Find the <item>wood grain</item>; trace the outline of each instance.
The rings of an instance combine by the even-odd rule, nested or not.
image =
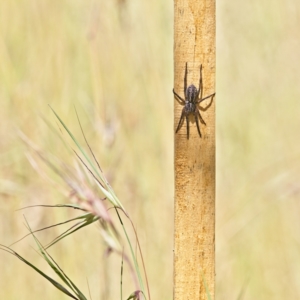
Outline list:
[[[201,125],[202,138],[199,137],[194,119],[190,117],[190,139],[186,139],[186,122],[175,136],[174,166],[175,170],[175,223],[174,246],[174,300],[190,299],[208,299],[208,289],[211,299],[214,299],[215,279],[215,153],[215,97],[210,105],[210,99],[204,101],[199,105],[203,108],[209,106],[206,111],[201,110],[201,114],[207,125]],[[184,98],[183,90],[185,66],[188,62],[188,74],[187,85],[193,84],[198,88],[200,63],[203,67],[202,73],[203,79],[203,96],[211,94],[215,91],[215,0],[198,1],[192,0],[174,0],[174,88],[179,95]],[[178,102],[174,100],[174,134],[183,108]]]

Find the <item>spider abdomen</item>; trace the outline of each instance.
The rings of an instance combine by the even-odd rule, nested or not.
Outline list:
[[[185,110],[185,114],[188,115],[195,112],[196,106],[194,103],[190,102],[186,102],[184,109]]]

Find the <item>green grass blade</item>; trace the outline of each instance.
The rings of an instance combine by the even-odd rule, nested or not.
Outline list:
[[[103,178],[96,168],[95,167],[93,163],[91,161],[89,157],[82,147],[81,147],[79,143],[76,139],[75,137],[68,128],[59,116],[49,104],[50,109],[52,110],[56,117],[67,132],[80,151],[83,155],[89,164],[93,169],[96,174],[98,175],[101,180],[105,182],[103,179]]]
[[[121,300],[123,299],[123,295],[122,291],[123,285],[122,287],[123,281],[123,252],[122,250],[122,255],[121,266],[121,270],[120,285],[120,296]]]
[[[135,256],[133,248],[126,230],[121,218],[119,214],[117,209],[115,209],[116,212],[120,221],[123,231],[125,235],[130,248],[130,250],[133,262],[134,262],[135,269],[137,273],[138,278],[140,286],[144,295],[144,286],[142,278],[138,264],[136,256]]]
[[[26,219],[25,217],[25,219],[26,223],[38,247],[41,254],[48,264],[52,269],[61,279],[69,288],[73,290],[74,293],[76,293],[80,300],[87,300],[86,298],[79,290],[75,285],[65,274],[59,267],[44,248],[39,241],[35,236],[30,227]]]
[[[206,292],[207,298],[208,300],[212,300],[208,287],[203,273],[202,272],[201,270],[202,276],[202,277],[204,284]]]
[[[102,172],[100,174],[94,164],[92,162],[87,154],[76,139],[75,137],[68,128],[59,116],[49,104],[50,109],[52,110],[56,117],[67,132],[82,154],[92,169],[101,181],[106,188],[105,195],[111,201],[114,206],[116,206],[116,204],[121,207],[125,210],[121,203],[115,194],[112,188],[106,179]],[[86,168],[87,166],[83,161],[77,154],[75,151],[75,153],[77,156],[85,166]],[[98,186],[100,187],[101,185],[98,181]],[[102,186],[101,191],[105,190]],[[97,180],[94,174],[94,178]],[[88,170],[91,172],[89,169]]]
[[[47,249],[51,247],[58,242],[64,238],[77,231],[80,229],[85,227],[99,220],[99,217],[95,216],[91,214],[87,214],[90,215],[84,220],[76,224],[75,225],[67,230],[62,234],[58,237],[53,240],[46,248]],[[74,226],[77,227],[72,230],[72,229]],[[82,217],[83,216],[79,217],[82,218]]]
[[[34,233],[46,230],[60,225],[64,225],[65,224],[76,220],[81,219],[84,217],[82,216],[78,216],[80,217],[76,217],[63,222],[57,223],[56,224],[45,227],[44,227],[40,229],[35,230],[27,234],[20,239],[10,245],[10,247],[15,244],[19,242],[25,238],[33,233]]]
[[[15,256],[23,262],[29,266],[37,272],[46,279],[58,289],[65,294],[74,299],[75,299],[79,300],[73,295],[64,287],[59,283],[47,275],[32,264],[16,252],[14,251],[10,248],[3,245],[0,245],[0,246],[8,249],[10,250],[2,249],[1,249]]]

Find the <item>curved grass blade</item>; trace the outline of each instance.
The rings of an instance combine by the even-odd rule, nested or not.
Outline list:
[[[125,235],[130,248],[131,255],[134,262],[134,265],[137,272],[137,274],[139,281],[140,286],[143,292],[145,290],[144,287],[142,277],[140,273],[140,271],[137,260],[136,255],[135,256],[134,251],[128,235],[121,218],[118,212],[117,208],[115,208],[116,214],[117,212],[118,217],[123,229]]]
[[[32,231],[34,233],[49,229],[60,225],[64,225],[65,224],[82,218],[82,216],[81,216],[71,219],[68,220],[63,222],[57,223],[53,225],[48,226],[43,228]],[[28,236],[32,234],[30,233],[27,234],[20,239],[10,245],[10,247],[15,244],[19,242]]]
[[[76,204],[64,204],[48,205],[41,205],[37,204],[39,205],[32,205],[21,208],[16,210],[16,211],[23,210],[28,208],[39,207],[58,208],[64,207],[76,209],[80,210],[85,211],[83,208]]]
[[[84,220],[74,225],[56,238],[44,249],[47,249],[49,248],[64,238],[80,229],[85,227],[99,220],[101,218],[90,213],[86,214],[86,215],[75,218],[76,219],[80,219],[84,218]]]
[[[100,167],[100,174],[94,164],[92,162],[87,154],[76,139],[75,137],[68,128],[58,115],[50,105],[49,106],[51,110],[52,110],[56,117],[67,132],[82,154],[92,169],[94,173],[100,178],[101,182],[101,184],[98,180],[101,186],[103,184],[102,188],[106,187],[106,197],[110,200],[111,200],[113,205],[116,206],[116,204],[121,207],[125,210],[123,206],[115,194],[112,188],[106,179]],[[80,160],[83,162],[82,158]],[[78,154],[74,153],[78,156]],[[95,174],[94,177],[95,178],[96,178]],[[87,168],[86,164],[85,165]]]
[[[94,178],[97,184],[102,192],[115,208],[120,207],[126,215],[126,212],[123,206],[115,194],[112,188],[105,177],[98,163],[97,162],[100,172],[100,174],[94,164],[91,161],[89,157],[86,153],[82,148],[71,132],[60,118],[57,113],[53,110],[51,106],[48,107],[52,110],[56,117],[67,132],[86,160],[91,169],[87,165],[79,155],[73,150],[76,155],[90,173]],[[123,224],[122,220],[120,216],[117,211],[118,216],[128,243],[129,245],[131,254],[137,274],[139,282],[140,287],[144,292],[144,287],[138,264],[137,259],[133,250],[129,237]],[[92,154],[95,160],[95,157],[92,152]],[[89,144],[88,146],[91,150]],[[149,290],[148,293],[149,295]]]
[[[148,296],[149,300],[151,299],[150,295],[150,291],[146,269],[142,252],[140,244],[136,230],[134,225],[130,217],[120,208],[115,207],[117,208],[114,209],[121,209],[121,210],[125,215],[127,217],[131,224],[135,234],[136,240],[138,246],[141,259],[143,267],[145,279],[146,281]]]
[[[49,106],[51,110],[52,110],[56,117],[67,132],[80,151],[88,162],[91,167],[92,167],[94,171],[100,178],[102,180],[105,182],[102,177],[98,172],[97,170],[90,160],[88,156],[84,150],[80,145],[78,141],[77,141],[75,137],[68,128],[58,115],[50,105]]]
[[[139,290],[136,291],[131,294],[130,295],[126,300],[132,300],[130,299],[135,300],[139,300],[140,298],[140,294],[143,294],[143,292]]]
[[[0,244],[0,249],[9,253],[15,256],[23,262],[29,266],[37,272],[46,279],[58,289],[65,294],[73,299],[79,300],[81,299],[77,298],[73,295],[64,287],[59,283],[47,275],[32,264],[10,248],[6,246]]]
[[[29,231],[31,232],[34,239],[38,247],[41,254],[48,264],[52,269],[61,279],[77,296],[79,300],[88,300],[70,279],[62,270],[50,255],[35,236],[30,227],[26,219],[25,217],[25,219],[26,223]]]
[[[122,290],[124,289],[122,289],[123,285],[122,287],[123,281],[123,262],[124,250],[123,248],[122,254],[121,267],[121,271],[120,286],[120,296],[121,300],[123,299],[123,294]]]
[[[212,298],[208,287],[206,282],[204,274],[202,272],[202,277],[206,292],[207,298],[208,300],[212,300]]]

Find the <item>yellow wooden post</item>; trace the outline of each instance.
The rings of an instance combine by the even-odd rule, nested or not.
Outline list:
[[[214,299],[215,279],[215,97],[212,102],[208,99],[202,102],[199,106],[208,110],[200,111],[206,125],[201,124],[202,139],[198,134],[194,118],[190,117],[190,136],[187,140],[186,120],[175,137],[175,152],[174,156],[175,170],[175,222],[174,251],[174,300]],[[183,99],[185,64],[188,63],[187,86],[193,84],[198,88],[200,67],[202,63],[203,96],[215,93],[215,0],[174,0],[174,89]],[[174,100],[175,130],[179,121],[183,106]]]

